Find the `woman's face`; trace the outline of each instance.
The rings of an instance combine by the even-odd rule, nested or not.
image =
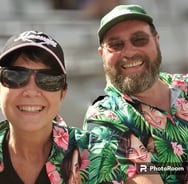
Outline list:
[[[1,92],[0,98],[2,110],[3,113],[9,121],[14,130],[20,132],[36,132],[44,133],[46,129],[47,132],[51,131],[52,121],[58,112],[63,98],[66,92],[61,90],[53,92],[43,90],[36,85],[35,80],[35,74],[31,74],[28,82],[25,86],[15,89],[6,87],[0,84],[0,94]],[[26,57],[26,56],[22,54],[15,60],[14,66],[18,66],[23,67],[30,69],[47,69],[47,66],[40,62],[34,62]]]
[[[131,144],[129,149],[128,150],[128,157],[131,161],[135,163],[146,162],[151,162],[151,155],[147,150],[145,146],[143,144],[137,137],[132,134],[131,134],[130,138],[131,140]]]
[[[180,118],[184,120],[188,121],[188,101],[186,99],[182,99],[178,106],[178,108],[176,112],[176,115]]]
[[[70,177],[68,184],[80,184],[81,182],[80,170],[79,159],[80,154],[79,156],[79,150],[75,149],[73,153],[72,165],[71,167],[72,175]]]
[[[159,111],[149,106],[142,104],[141,107],[142,111],[141,109],[141,113],[144,117],[146,121],[148,121],[149,124],[155,127],[162,128],[160,129],[165,129],[167,120],[167,117]]]

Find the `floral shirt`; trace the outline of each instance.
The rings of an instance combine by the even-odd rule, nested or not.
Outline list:
[[[80,170],[81,179],[80,183],[89,183],[88,168],[90,161],[88,160],[89,156],[88,145],[88,139],[89,133],[88,135],[86,131],[82,131],[76,128],[71,128],[67,127],[63,120],[60,116],[56,116],[56,122],[54,119],[53,124],[53,129],[52,138],[53,142],[51,152],[45,165],[46,169],[46,173],[48,177],[51,184],[64,184],[65,182],[63,178],[62,177],[62,172],[63,172],[61,168],[63,163],[63,159],[73,148],[76,144],[79,147],[81,163]],[[3,141],[5,141],[5,137],[9,129],[9,124],[6,120],[0,123],[0,176],[4,169],[3,146]]]
[[[111,85],[107,85],[105,89],[105,96],[101,97],[92,104],[87,111],[84,123],[84,129],[87,129],[98,134],[98,137],[103,137],[98,145],[103,145],[103,155],[101,155],[101,168],[99,176],[99,183],[103,183],[107,182],[112,183],[120,183],[125,180],[138,174],[146,173],[160,173],[161,176],[165,184],[172,184],[184,183],[184,181],[188,179],[187,173],[188,165],[188,74],[176,74],[160,73],[160,78],[168,85],[171,92],[171,113],[167,112],[159,108],[143,102],[134,97],[123,94]],[[143,152],[140,157],[136,147],[133,147],[133,139],[134,135],[141,143],[137,141],[139,152]],[[93,175],[96,176],[98,172],[95,168],[92,169]],[[96,151],[96,144],[92,144],[94,145],[90,148]],[[131,157],[131,155],[135,155],[138,157]]]

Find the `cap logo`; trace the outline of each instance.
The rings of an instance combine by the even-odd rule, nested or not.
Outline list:
[[[132,11],[130,10],[126,10],[127,13],[132,13]]]
[[[42,45],[50,45],[54,47],[58,46],[57,45],[57,43],[49,37],[46,37],[42,32],[29,31],[25,32],[24,32],[19,35],[14,41],[19,41],[19,40],[31,42],[36,42],[37,39],[37,43],[41,44]]]

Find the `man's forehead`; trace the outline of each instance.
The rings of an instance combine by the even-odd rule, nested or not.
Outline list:
[[[108,40],[116,40],[122,37],[126,37],[129,38],[135,36],[140,36],[151,35],[151,31],[149,25],[147,24],[133,27],[131,28],[123,27],[122,28],[123,24],[121,25],[116,25],[116,28],[115,26],[106,33],[103,39],[103,41]]]
[[[131,30],[136,30],[149,29],[150,27],[151,26],[147,23],[143,21],[137,20],[126,20],[128,21],[123,21],[115,25],[105,33],[108,34],[109,32],[118,31],[116,30],[120,31],[127,32]]]

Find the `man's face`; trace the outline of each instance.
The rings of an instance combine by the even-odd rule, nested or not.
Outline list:
[[[142,92],[152,86],[158,76],[161,62],[161,55],[159,47],[159,38],[158,34],[154,35],[151,32],[150,26],[146,22],[134,20],[122,22],[116,25],[108,31],[105,35],[102,43],[98,50],[102,57],[103,61],[104,68],[107,80],[107,82],[110,82],[122,92],[127,94],[132,95]]]

